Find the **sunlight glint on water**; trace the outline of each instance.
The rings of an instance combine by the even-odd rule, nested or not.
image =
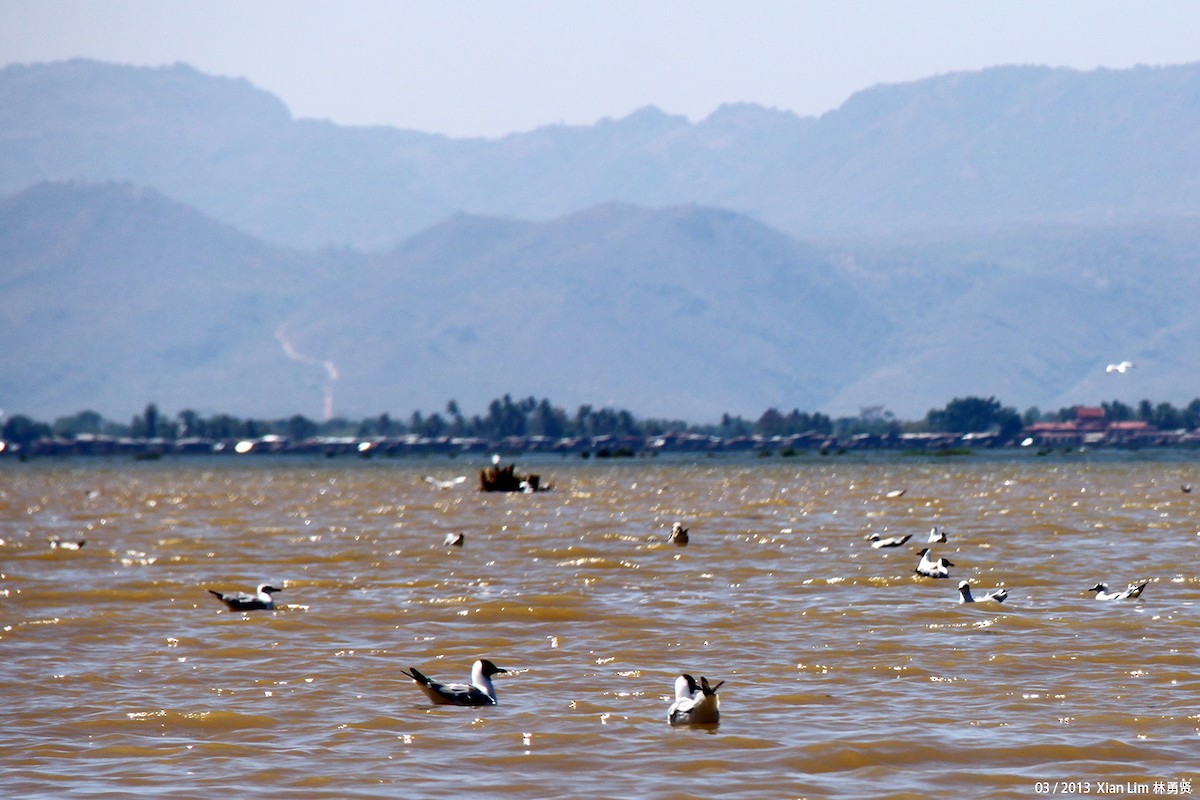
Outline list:
[[[725,797],[1034,796],[1037,781],[1194,781],[1200,742],[1197,600],[1200,596],[1200,498],[1179,491],[1200,472],[1190,453],[1133,454],[1053,456],[720,458],[595,461],[555,457],[529,462],[555,490],[535,495],[484,495],[473,488],[482,459],[79,461],[0,464],[0,688],[3,692],[3,796],[194,796],[225,792],[323,797],[545,797],[583,784],[592,798]],[[436,678],[463,680],[478,657],[489,657],[513,673],[496,678],[501,705],[490,709],[436,708],[398,670],[413,665]],[[715,730],[670,729],[664,720],[674,677],[684,671],[722,681],[722,724]],[[250,589],[261,581],[287,582],[276,612],[230,613],[204,589]],[[916,578],[916,553],[935,524],[950,536],[933,550],[952,559],[951,581]],[[1099,580],[1118,586],[1152,579],[1140,603],[1100,604],[1085,590]],[[1010,594],[1003,607],[959,606],[956,585],[964,577],[980,592],[1003,584]],[[870,532],[914,534],[902,549],[872,550],[865,538]],[[441,492],[421,480],[423,474],[471,476],[464,485]],[[687,548],[665,543],[676,518],[692,529]],[[77,552],[49,549],[50,535],[88,540]],[[463,549],[442,546],[449,531],[466,532]]]

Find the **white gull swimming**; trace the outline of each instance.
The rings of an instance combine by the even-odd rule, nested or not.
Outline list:
[[[978,602],[991,601],[1002,603],[1006,600],[1008,595],[1007,590],[1003,588],[1000,588],[995,590],[985,593]],[[958,588],[960,595],[960,604],[971,603],[977,602],[972,594],[968,580],[964,580],[959,583]]]
[[[1139,598],[1144,588],[1148,585],[1148,581],[1137,584],[1130,584],[1125,590],[1110,592],[1106,583],[1101,582],[1092,587],[1088,591],[1096,592],[1096,599],[1103,601],[1116,600],[1135,599]]]
[[[902,536],[884,537],[877,533],[873,533],[867,538],[872,542],[871,547],[875,549],[897,547],[901,546],[911,538],[911,534],[906,534]]]
[[[927,577],[936,578],[948,578],[949,572],[948,568],[955,565],[944,557],[933,559],[929,557],[929,548],[923,548],[919,553],[921,558],[919,563],[915,570],[917,574]]]
[[[675,698],[668,711],[668,721],[671,726],[690,725],[718,725],[720,716],[717,690],[725,681],[721,681],[711,687],[706,678],[702,676],[699,685],[692,676],[685,673],[675,679]]]
[[[473,663],[470,684],[456,683],[445,683],[429,678],[415,668],[400,671],[415,682],[434,704],[443,705],[476,706],[496,705],[498,701],[493,683],[491,679],[492,675],[508,673],[505,669],[498,667],[489,659],[481,659]]]
[[[258,585],[254,594],[240,592],[224,593],[209,589],[209,592],[223,602],[226,606],[235,611],[264,610],[272,610],[275,606],[272,594],[283,590],[264,583]]]

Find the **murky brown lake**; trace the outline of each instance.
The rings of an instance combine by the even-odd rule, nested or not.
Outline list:
[[[602,461],[551,458],[523,461],[555,487],[537,495],[487,495],[475,489],[482,458],[376,460],[231,459],[0,463],[0,795],[7,798],[246,797],[777,798],[1085,796],[1114,785],[1131,794],[1200,793],[1200,496],[1180,489],[1200,479],[1200,454],[1095,453],[1050,456],[717,458]],[[463,680],[479,656],[512,671],[496,679],[500,706],[484,709],[436,707],[399,671],[413,665],[436,678]],[[665,718],[674,679],[681,671],[722,681],[722,723],[715,729],[669,728]],[[205,589],[248,589],[265,580],[285,587],[277,611],[230,613]],[[916,556],[932,526],[944,527],[950,540],[932,547],[955,562],[949,581],[915,577]],[[1140,601],[1099,603],[1087,589],[1100,580],[1119,586],[1151,580]],[[977,592],[1007,586],[1007,604],[959,606],[957,584],[965,577]],[[872,532],[914,535],[901,549],[873,550],[865,538]],[[677,518],[691,528],[687,548],[665,543]],[[78,552],[49,548],[51,535],[88,540]],[[421,478],[470,476],[455,489],[437,490]],[[442,545],[451,531],[466,532],[462,549]]]

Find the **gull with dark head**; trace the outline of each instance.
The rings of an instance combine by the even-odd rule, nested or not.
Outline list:
[[[948,568],[955,565],[944,557],[934,559],[930,557],[928,548],[923,548],[919,553],[920,557],[920,561],[915,570],[916,573],[925,577],[936,578],[948,578]]]
[[[1149,582],[1148,580],[1139,584],[1131,584],[1124,590],[1110,592],[1106,583],[1101,582],[1090,588],[1088,591],[1095,592],[1097,600],[1104,601],[1134,599],[1138,599]]]
[[[928,543],[943,543],[947,541],[947,536],[944,529],[940,529],[935,526],[930,531],[927,540]]]
[[[239,611],[262,610],[273,610],[275,605],[272,595],[283,590],[264,583],[257,586],[255,594],[250,594],[243,592],[224,593],[209,589],[208,591],[226,605],[230,610]]]
[[[54,535],[48,538],[52,549],[74,550],[80,550],[85,546],[86,540],[82,539],[66,540],[57,535]]]
[[[414,667],[400,672],[413,680],[435,705],[481,706],[496,705],[498,701],[492,679],[492,675],[508,673],[505,669],[498,667],[489,659],[481,659],[473,663],[470,683],[445,683],[429,678]]]
[[[675,680],[675,698],[668,711],[668,721],[671,726],[692,725],[712,725],[719,724],[720,714],[717,690],[725,681],[720,681],[713,687],[702,675],[699,685],[691,675],[684,673]]]
[[[994,601],[998,603],[1002,603],[1008,598],[1007,589],[1000,588],[986,593],[980,598],[979,602]],[[958,588],[960,595],[960,604],[973,603],[977,602],[971,592],[970,586],[968,581],[964,580],[959,583]]]
[[[902,546],[911,538],[911,534],[906,534],[901,536],[883,537],[878,533],[873,533],[867,538],[872,542],[871,547],[875,549],[890,548]]]

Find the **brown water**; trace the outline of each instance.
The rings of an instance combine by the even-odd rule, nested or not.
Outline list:
[[[538,495],[486,495],[474,489],[479,460],[257,460],[8,462],[0,466],[0,795],[4,797],[210,797],[219,793],[297,797],[543,798],[1008,797],[1098,793],[1103,787],[1200,790],[1200,621],[1200,495],[1181,492],[1181,483],[1200,482],[1200,461],[1190,454],[1015,456],[584,461],[575,458],[525,462],[555,486]],[[434,707],[399,670],[414,665],[437,678],[462,680],[478,656],[513,671],[496,679],[500,706],[484,709]],[[722,681],[722,722],[717,729],[674,729],[664,721],[674,678],[681,670]],[[277,612],[230,613],[204,589],[246,589],[261,581],[287,582]],[[914,577],[915,553],[933,524],[947,528],[951,581]],[[1085,590],[1100,579],[1120,587],[1140,578],[1153,581],[1138,602],[1101,603]],[[957,582],[966,577],[979,591],[1006,585],[1011,599],[999,607],[957,605]],[[872,551],[864,537],[872,531],[915,534],[903,549]],[[686,549],[664,543],[676,518],[692,528]],[[455,490],[437,491],[420,478],[472,475]],[[52,534],[88,539],[78,552],[49,549]],[[441,545],[450,530],[467,533],[462,550]]]

